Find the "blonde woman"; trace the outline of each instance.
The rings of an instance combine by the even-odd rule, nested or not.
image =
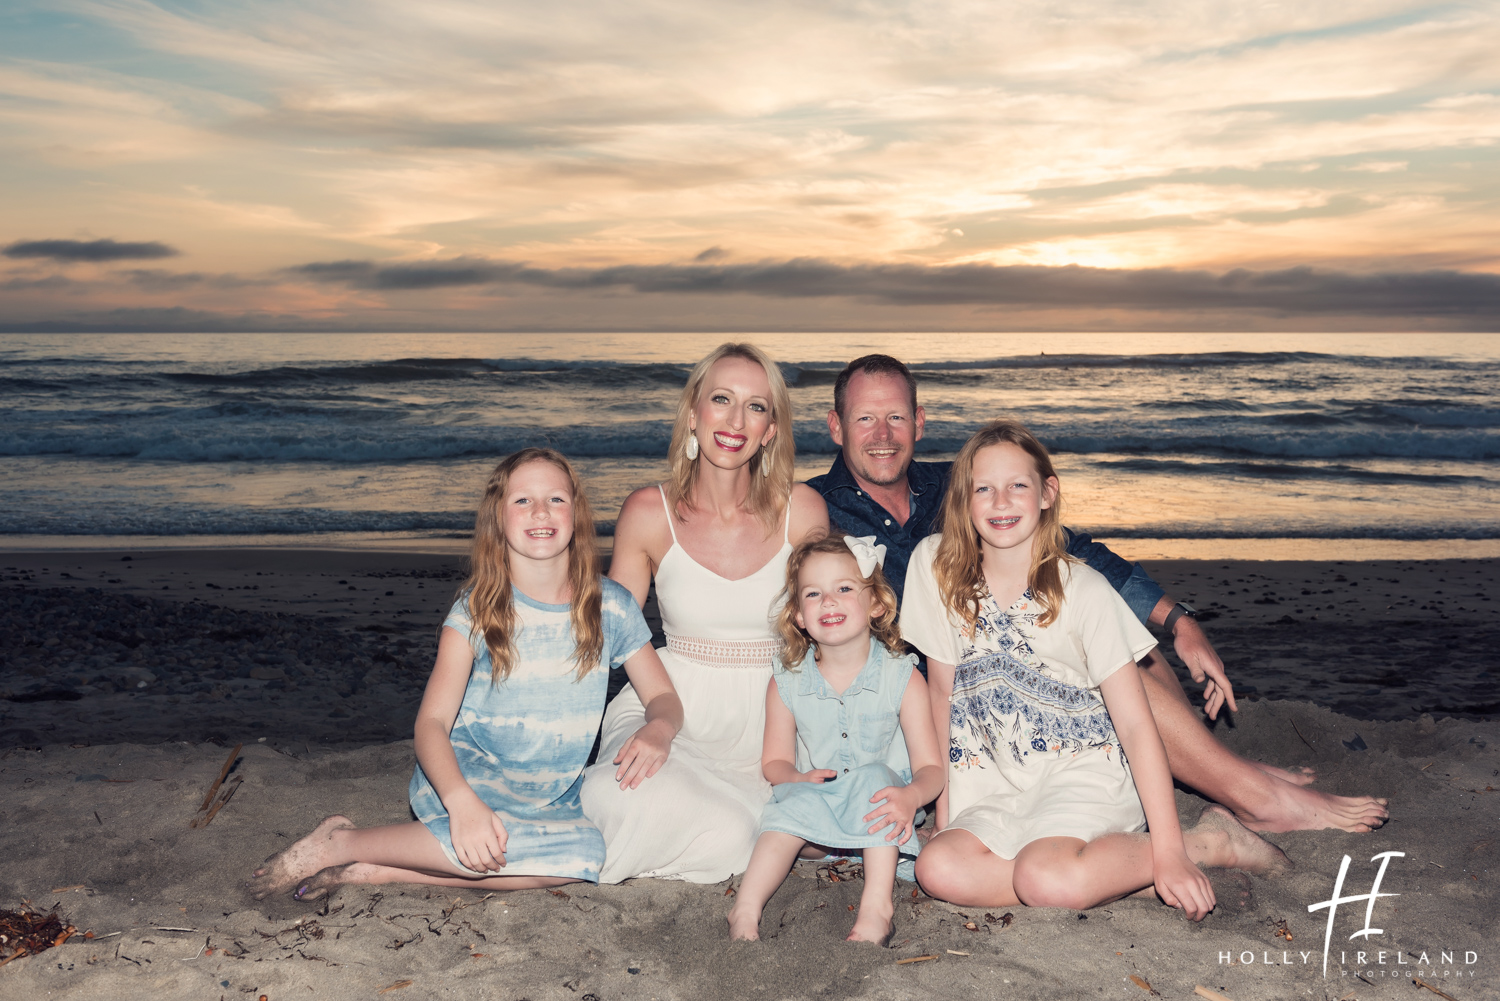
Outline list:
[[[818,493],[794,482],[791,402],[778,368],[764,352],[748,344],[721,345],[695,366],[680,399],[671,444],[671,477],[666,483],[637,490],[626,500],[617,523],[610,575],[643,603],[654,578],[667,646],[658,652],[684,707],[684,724],[660,773],[637,789],[624,789],[612,778],[630,737],[646,718],[638,693],[626,688],[606,710],[599,763],[585,773],[582,797],[585,814],[602,830],[608,850],[601,883],[648,875],[713,884],[745,869],[758,834],[761,810],[771,791],[760,770],[767,688],[780,641],[772,619],[772,603],[784,584],[786,563],[795,543],[828,532],[827,509]]]

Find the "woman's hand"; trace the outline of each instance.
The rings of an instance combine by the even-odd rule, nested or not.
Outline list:
[[[1200,922],[1215,906],[1215,897],[1209,880],[1187,857],[1183,851],[1166,850],[1159,856],[1153,853],[1153,878],[1157,895],[1168,905],[1182,909],[1187,917]]]
[[[627,740],[613,761],[618,767],[615,776],[622,790],[638,788],[644,780],[655,775],[668,758],[671,744],[676,732],[671,722],[664,720],[654,720],[643,725]]]
[[[874,822],[869,830],[870,835],[894,824],[895,830],[886,837],[886,841],[898,845],[905,844],[914,832],[913,820],[916,810],[921,806],[920,794],[909,785],[887,786],[871,796],[871,803],[884,803],[863,818],[867,822]]]
[[[462,865],[471,871],[484,873],[497,872],[507,864],[504,855],[507,846],[508,834],[498,815],[471,792],[469,796],[460,798],[449,811],[450,835],[455,854]]]

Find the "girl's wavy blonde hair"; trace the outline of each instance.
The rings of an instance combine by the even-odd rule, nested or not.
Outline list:
[[[515,665],[517,621],[508,550],[501,521],[501,510],[513,473],[526,464],[539,461],[552,464],[568,477],[572,498],[573,515],[572,538],[569,547],[570,615],[578,680],[600,663],[603,651],[602,602],[598,549],[592,513],[578,475],[564,456],[551,448],[527,447],[504,458],[491,473],[477,512],[470,558],[471,573],[459,590],[459,600],[465,600],[471,619],[470,641],[481,635],[491,659],[491,685],[508,678]]]
[[[781,660],[787,670],[798,670],[808,651],[815,645],[808,633],[797,625],[796,616],[799,610],[799,578],[802,568],[811,556],[818,553],[844,555],[855,565],[855,576],[860,577],[857,561],[843,539],[843,533],[835,533],[797,544],[788,560],[786,584],[778,599],[782,603],[777,622],[777,628],[782,640]],[[871,621],[871,634],[894,655],[899,655],[904,647],[897,621],[899,600],[878,564],[866,582],[885,611]]]
[[[794,460],[793,415],[789,393],[778,366],[764,351],[750,343],[723,343],[693,367],[679,400],[669,452],[671,471],[666,485],[668,498],[675,516],[682,521],[695,485],[699,462],[688,458],[685,450],[692,414],[699,402],[706,378],[713,365],[723,358],[739,358],[756,363],[765,371],[770,389],[771,419],[776,429],[772,441],[750,459],[751,487],[745,506],[770,529],[775,527],[783,512],[794,481]],[[770,461],[769,471],[763,476],[761,464]]]
[[[934,558],[934,574],[943,605],[961,620],[966,632],[974,628],[985,588],[980,537],[971,519],[970,504],[974,488],[974,464],[978,451],[1002,443],[1015,444],[1033,458],[1041,490],[1046,491],[1046,481],[1057,477],[1047,449],[1033,434],[1018,422],[1001,418],[984,426],[967,441],[954,460],[942,513],[941,539]],[[1063,600],[1061,561],[1075,561],[1068,555],[1062,521],[1062,496],[1059,488],[1049,507],[1041,511],[1040,523],[1033,538],[1031,565],[1028,574],[1028,588],[1044,610],[1037,621],[1043,628],[1055,621]]]

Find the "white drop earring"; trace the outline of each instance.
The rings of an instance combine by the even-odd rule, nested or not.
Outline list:
[[[687,458],[691,461],[696,460],[699,454],[700,448],[695,432],[691,432],[685,444],[685,453]]]
[[[771,460],[767,448],[763,447],[761,451],[761,459],[760,466],[763,477],[769,477],[771,469]]]

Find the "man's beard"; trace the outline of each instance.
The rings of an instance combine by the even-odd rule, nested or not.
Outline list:
[[[871,484],[879,486],[891,486],[902,481],[907,476],[910,464],[910,459],[901,465],[899,469],[889,474],[880,474],[862,462],[859,472],[861,477]]]

